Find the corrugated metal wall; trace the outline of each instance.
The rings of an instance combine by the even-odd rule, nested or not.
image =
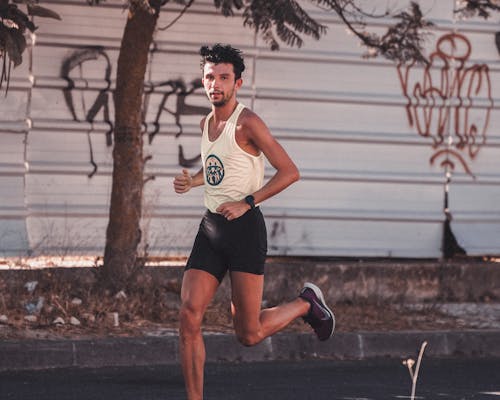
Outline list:
[[[500,19],[459,21],[453,14],[454,1],[419,1],[436,27],[428,42],[428,54],[435,50],[437,39],[453,32],[463,34],[472,51],[461,69],[457,58],[445,60],[441,51],[427,72],[419,67],[398,70],[393,63],[380,59],[364,59],[356,37],[349,36],[334,14],[311,8],[312,14],[330,27],[327,36],[318,42],[308,39],[302,49],[283,48],[274,53],[251,31],[242,27],[241,18],[225,18],[215,13],[212,1],[198,1],[171,29],[158,30],[147,76],[146,123],[151,140],[144,152],[153,156],[147,165],[147,173],[156,177],[146,184],[143,231],[150,253],[162,255],[188,254],[202,213],[202,189],[180,196],[173,193],[171,181],[180,170],[179,157],[199,169],[199,119],[210,109],[197,81],[200,76],[198,50],[203,43],[228,42],[245,51],[247,67],[239,100],[256,110],[298,164],[303,179],[262,206],[267,217],[270,254],[346,256],[439,257],[441,253],[446,189],[453,233],[468,254],[500,254],[500,58],[493,39]],[[35,44],[26,54],[23,65],[14,70],[9,95],[0,97],[0,255],[49,254],[102,254],[104,243],[111,184],[111,148],[107,142],[114,113],[112,98],[118,53],[126,14],[122,10],[122,2],[107,0],[102,7],[90,7],[82,0],[46,2],[63,17],[63,21],[39,20]],[[451,65],[446,74],[464,87],[461,91],[451,85],[445,97],[417,92],[414,87],[439,87],[445,62]],[[167,26],[180,9],[171,8],[163,12],[158,27]],[[455,37],[455,51],[451,41],[442,40],[442,49],[458,52],[465,44]],[[376,20],[370,28],[382,31],[389,21]],[[487,65],[489,70],[477,68],[465,75],[466,67]]]

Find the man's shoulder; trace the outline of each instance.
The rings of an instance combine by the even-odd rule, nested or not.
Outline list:
[[[237,128],[237,132],[238,132],[249,140],[254,141],[256,137],[265,134],[270,134],[268,127],[265,123],[255,112],[248,108],[245,108],[241,113],[238,121]]]
[[[250,108],[246,107],[241,111],[239,118],[238,119],[238,124],[240,124],[244,126],[251,126],[255,124],[256,123],[261,123],[263,122],[261,118],[253,111]]]
[[[212,113],[210,113],[201,118],[200,123],[199,123],[201,131],[203,132],[204,128],[205,122],[207,119],[208,118],[209,118]]]

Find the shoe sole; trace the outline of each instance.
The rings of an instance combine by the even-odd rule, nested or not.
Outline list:
[[[331,316],[333,321],[332,330],[329,337],[323,340],[326,340],[330,338],[333,334],[335,329],[335,316],[332,310],[327,306],[322,292],[321,289],[314,284],[309,282],[306,282],[303,287],[304,288],[308,288],[312,290],[315,294],[321,301],[322,302],[322,306],[329,312]]]

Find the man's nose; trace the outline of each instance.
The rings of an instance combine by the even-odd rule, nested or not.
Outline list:
[[[219,79],[214,79],[212,82],[212,87],[215,88],[219,88],[221,85],[221,80]]]

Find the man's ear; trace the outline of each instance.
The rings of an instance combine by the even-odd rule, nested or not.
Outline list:
[[[242,86],[243,82],[243,80],[244,79],[240,78],[236,80],[235,85],[236,89],[238,89]]]

